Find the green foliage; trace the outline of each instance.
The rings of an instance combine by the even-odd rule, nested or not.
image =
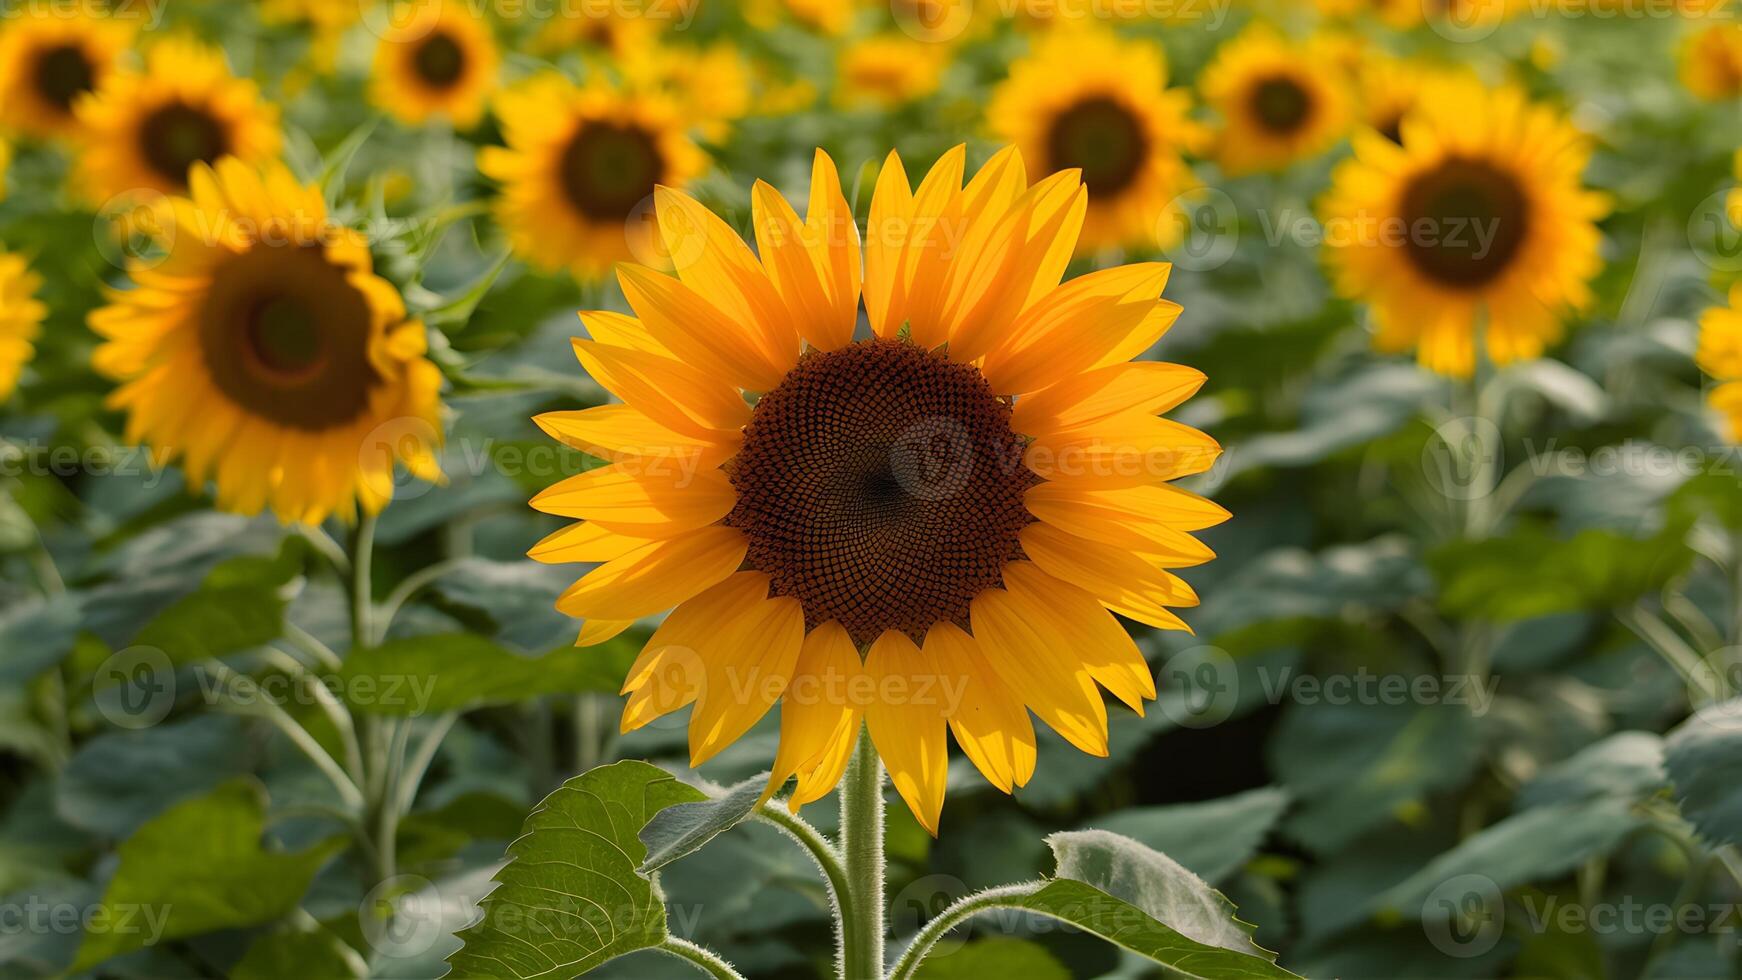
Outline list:
[[[572,977],[616,957],[659,945],[667,936],[667,915],[652,882],[636,873],[648,853],[637,835],[657,813],[671,806],[703,800],[703,794],[644,762],[625,761],[584,773],[568,781],[530,814],[522,836],[509,849],[510,862],[495,878],[500,884],[483,903],[483,920],[461,933],[467,945],[451,959],[453,977],[534,978]]]
[[[101,909],[115,929],[88,932],[73,966],[78,971],[159,940],[200,935],[214,930],[266,924],[283,917],[298,905],[316,872],[343,844],[331,840],[294,853],[264,847],[265,801],[259,785],[245,779],[226,783],[209,794],[182,802],[145,824],[118,848],[119,864],[104,890]]]

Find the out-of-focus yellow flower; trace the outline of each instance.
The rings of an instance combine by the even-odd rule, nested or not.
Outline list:
[[[530,48],[533,53],[553,58],[578,48],[584,56],[603,54],[615,58],[629,57],[646,45],[656,43],[660,35],[677,25],[676,16],[690,8],[681,3],[661,4],[650,1],[643,5],[607,3],[581,3],[570,9],[558,4],[554,9],[559,14],[544,19],[533,37]],[[522,11],[522,20],[536,9],[552,9],[529,6]],[[521,5],[509,4],[508,9],[521,11]]]
[[[1046,172],[1078,169],[1089,200],[1078,247],[1086,251],[1117,245],[1172,245],[1181,233],[1179,194],[1198,184],[1182,156],[1207,148],[1211,133],[1190,118],[1191,97],[1184,89],[1166,89],[1166,69],[1160,48],[1147,41],[1125,41],[1104,30],[1052,31],[1038,39],[1033,54],[1013,64],[1008,80],[995,89],[986,117],[998,139],[1015,144],[1025,157]]]
[[[720,42],[702,48],[651,43],[637,45],[618,59],[624,76],[633,87],[661,92],[673,100],[682,115],[706,139],[719,142],[726,137],[732,123],[746,115],[751,109],[751,71],[740,51],[730,43]]]
[[[480,171],[503,184],[495,212],[516,254],[535,266],[550,270],[567,269],[584,279],[599,278],[619,261],[653,255],[656,245],[643,216],[657,186],[682,187],[705,168],[707,158],[688,136],[679,109],[669,97],[655,93],[626,92],[598,82],[583,88],[551,72],[500,92],[495,102],[507,147],[484,147],[477,157]]]
[[[844,35],[851,24],[858,6],[855,0],[746,0],[742,8],[744,17],[754,26],[765,30],[775,27],[783,20],[792,21],[810,30],[831,36]]]
[[[1679,69],[1680,77],[1684,84],[1695,96],[1708,101],[1724,101],[1742,96],[1742,23],[1726,21],[1704,26],[1686,39],[1681,48]]]
[[[130,46],[134,32],[132,22],[78,12],[51,12],[41,5],[23,4],[17,14],[0,21],[0,127],[33,137],[62,137],[74,134],[78,126],[75,110],[78,100],[99,87],[117,68],[120,58]]]
[[[1206,101],[1218,111],[1223,121],[1217,154],[1225,170],[1232,174],[1281,169],[1325,152],[1347,133],[1351,118],[1351,98],[1343,71],[1322,59],[1315,59],[1308,47],[1291,43],[1267,25],[1255,25],[1222,46],[1199,82]]]
[[[35,295],[41,283],[40,277],[30,269],[22,256],[0,252],[0,402],[8,398],[15,391],[22,368],[34,354],[33,342],[48,311]]]
[[[84,194],[96,203],[142,191],[176,195],[187,192],[189,167],[231,155],[254,166],[276,157],[281,147],[278,108],[263,100],[254,82],[233,77],[221,52],[195,41],[177,38],[159,42],[148,50],[146,71],[121,70],[111,74],[95,92],[78,102],[77,112],[84,139],[73,177]]]
[[[835,98],[836,103],[845,107],[870,106],[887,109],[913,102],[937,91],[943,71],[949,60],[949,49],[941,44],[917,41],[904,35],[886,34],[872,36],[851,43],[840,53]]]
[[[1590,154],[1589,141],[1553,109],[1533,104],[1515,88],[1489,89],[1467,80],[1433,86],[1417,108],[1402,120],[1400,146],[1367,129],[1356,132],[1354,157],[1339,165],[1319,210],[1325,231],[1326,258],[1339,292],[1370,305],[1377,330],[1376,345],[1387,351],[1415,350],[1423,367],[1452,376],[1469,376],[1476,366],[1478,334],[1494,364],[1535,358],[1561,336],[1563,315],[1590,304],[1590,282],[1601,267],[1597,221],[1608,210],[1606,199],[1582,186],[1582,173]]]
[[[11,164],[13,150],[10,142],[3,137],[0,137],[0,201],[4,201],[7,194],[9,169]]]
[[[1730,290],[1727,307],[1716,307],[1706,310],[1700,318],[1699,343],[1696,358],[1701,370],[1720,383],[1709,392],[1709,405],[1725,417],[1731,440],[1742,444],[1742,282],[1737,282]]]
[[[1474,77],[1467,69],[1429,63],[1416,59],[1406,59],[1376,52],[1367,58],[1359,71],[1357,88],[1360,98],[1361,121],[1394,143],[1400,143],[1402,119],[1417,106],[1432,87]]]
[[[315,524],[334,513],[349,520],[359,507],[374,514],[391,500],[396,462],[424,480],[439,480],[440,372],[425,356],[427,340],[424,324],[409,318],[398,290],[373,273],[369,243],[361,233],[331,222],[319,187],[302,185],[279,163],[259,171],[234,158],[223,158],[214,169],[197,163],[190,173],[190,194],[172,199],[162,262],[129,261],[134,288],[112,294],[110,304],[90,314],[90,327],[105,339],[92,359],[96,369],[120,383],[109,404],[128,413],[127,436],[181,463],[194,487],[214,481],[218,507],[249,515],[269,508],[283,520]]]
[[[463,5],[444,4],[425,17],[414,13],[427,5],[411,0],[392,21],[397,26],[377,43],[370,89],[370,100],[407,124],[419,125],[432,116],[446,116],[456,127],[469,128],[477,123],[497,82],[499,55],[489,22],[471,15]]]

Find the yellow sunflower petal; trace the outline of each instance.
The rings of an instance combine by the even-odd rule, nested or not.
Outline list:
[[[618,279],[625,296],[638,315],[645,330],[683,362],[745,390],[764,391],[774,387],[791,365],[790,358],[775,363],[758,343],[758,338],[747,336],[743,328],[714,306],[711,300],[677,279],[629,262],[618,265]]]
[[[898,154],[891,150],[878,174],[869,211],[865,243],[864,304],[872,331],[878,337],[894,337],[899,333],[905,293],[905,278],[902,272],[903,246],[912,222],[913,198],[907,175]]]
[[[865,707],[865,719],[873,742],[893,785],[923,827],[936,837],[946,786],[948,770],[945,707],[942,698],[939,672],[905,634],[889,630],[873,641],[865,657],[864,672],[878,692]]]
[[[831,620],[811,631],[804,639],[791,684],[782,700],[779,745],[763,797],[764,802],[794,774],[817,764],[833,744],[836,733],[845,726],[858,729],[861,709],[850,700],[849,687],[863,671],[858,652],[846,630]]]
[[[828,318],[819,323],[800,326],[801,331],[812,344],[823,350],[835,349],[851,341],[857,321],[861,290],[862,265],[860,233],[853,212],[843,193],[835,163],[819,148],[814,155],[805,227],[807,239],[832,308]]]
[[[528,551],[528,556],[543,563],[602,562],[613,560],[649,543],[651,539],[628,536],[589,521],[567,526],[545,537]]]
[[[1025,462],[1036,473],[1049,480],[1089,487],[1113,488],[1160,483],[1209,470],[1222,453],[1218,442],[1200,431],[1171,420],[1152,416],[1127,414],[1033,440],[1026,451]]]
[[[749,419],[750,408],[738,391],[727,384],[677,360],[633,349],[577,339],[572,342],[578,358],[595,381],[630,405],[669,428],[709,441],[723,438],[720,431],[740,429]]]
[[[1056,379],[1088,369],[1110,349],[1126,339],[1154,310],[1171,268],[1167,263],[1147,263],[1113,268],[1078,277],[1044,297],[1018,319],[1005,338],[987,353],[983,371],[997,392],[1006,393],[1032,392],[1044,387]]]
[[[661,186],[655,194],[658,225],[680,280],[715,305],[752,338],[765,361],[786,370],[795,362],[798,353],[797,332],[777,292],[758,261],[733,229],[693,198],[682,192]]]
[[[1122,413],[1153,415],[1169,411],[1195,394],[1207,379],[1200,370],[1156,360],[1121,363],[1080,374],[1018,399],[1012,411],[1012,429],[1025,435],[1038,436],[1074,428]]]
[[[605,564],[580,579],[557,600],[558,610],[580,619],[597,617],[612,619],[637,618],[668,609],[725,579],[740,567],[748,547],[742,534],[734,528],[709,527],[675,539],[656,541]]]
[[[1072,653],[1072,638],[1056,628],[1047,612],[1003,589],[989,589],[971,602],[971,621],[974,638],[1002,681],[1040,718],[1078,749],[1099,757],[1107,754],[1107,713],[1093,678]]]
[[[1196,606],[1198,598],[1189,585],[1134,552],[1071,535],[1041,522],[1026,527],[1020,535],[1024,551],[1036,566],[1055,577],[1083,589],[1115,612],[1162,629],[1185,629],[1177,615],[1167,608]]]
[[[620,455],[659,459],[698,459],[704,464],[716,465],[735,453],[741,440],[741,432],[721,432],[717,440],[705,439],[681,433],[661,424],[629,405],[611,404],[581,410],[548,412],[533,417],[533,421],[546,433],[566,445],[602,459],[615,459]]]
[[[1032,724],[1021,701],[1008,690],[981,652],[974,639],[951,623],[937,623],[926,634],[922,653],[933,662],[940,677],[949,678],[951,691],[959,684],[959,699],[949,707],[948,722],[957,742],[988,781],[1007,793],[1026,782],[1032,775],[1036,759],[1036,744]]]
[[[690,766],[700,766],[747,731],[778,701],[789,685],[804,639],[804,616],[798,600],[780,596],[749,605],[723,621],[702,648],[702,659],[708,678],[697,699],[689,725]]]
[[[648,465],[638,458],[595,469],[557,482],[532,498],[531,506],[542,512],[564,517],[595,521],[605,528],[633,536],[662,539],[709,525],[726,516],[737,500],[728,476],[718,469],[687,470],[673,462],[659,459]]]
[[[1122,625],[1088,592],[1048,574],[1031,562],[1013,562],[1005,570],[1006,586],[1012,594],[1036,604],[1051,607],[1063,626],[1075,637],[1074,651],[1095,680],[1139,715],[1143,714],[1143,700],[1156,697],[1154,679],[1142,654]]]

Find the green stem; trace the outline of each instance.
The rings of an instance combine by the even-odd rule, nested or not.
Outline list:
[[[703,972],[720,980],[745,980],[742,976],[728,963],[716,953],[704,947],[675,936],[669,936],[656,948],[690,962]]]
[[[842,904],[842,936],[840,964],[842,980],[882,980],[884,960],[884,804],[882,788],[883,770],[867,728],[861,728],[858,744],[844,776],[840,791],[841,809],[840,830],[847,898]]]
[[[902,953],[889,974],[889,980],[908,980],[934,945],[950,931],[976,914],[996,908],[1016,908],[1021,906],[1017,899],[1031,894],[1039,888],[1038,884],[1030,882],[996,887],[964,897],[946,908],[917,932],[913,940]]]
[[[360,520],[353,537],[351,563],[352,572],[351,599],[352,650],[356,651],[376,643],[372,623],[372,558],[376,521],[373,515],[365,514]]]
[[[842,928],[851,915],[846,904],[850,897],[845,868],[840,852],[806,821],[791,813],[778,803],[766,803],[754,813],[753,817],[782,831],[807,851],[825,878],[836,920],[837,928]],[[844,948],[844,938],[837,935],[838,947]]]

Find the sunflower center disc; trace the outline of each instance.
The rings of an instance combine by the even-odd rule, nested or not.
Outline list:
[[[81,48],[74,45],[65,45],[45,51],[37,58],[34,73],[36,88],[40,97],[64,113],[70,113],[78,96],[91,90],[95,81],[93,68]]]
[[[1252,89],[1251,105],[1254,115],[1265,128],[1273,132],[1283,134],[1292,133],[1304,124],[1311,110],[1311,96],[1293,79],[1277,77],[1262,81]]]
[[[344,270],[329,263],[318,246],[258,246],[227,260],[216,269],[200,312],[200,338],[203,360],[217,388],[244,410],[289,428],[317,431],[349,423],[367,408],[370,390],[379,380],[366,351],[372,321],[367,299],[346,280]]]
[[[1081,101],[1058,115],[1048,136],[1048,150],[1053,170],[1081,168],[1083,183],[1092,195],[1115,194],[1132,182],[1139,172],[1147,151],[1147,137],[1139,122],[1124,105],[1110,98],[1096,97]]]
[[[1525,239],[1529,224],[1528,205],[1515,177],[1483,161],[1452,158],[1413,178],[1404,190],[1400,210],[1406,232],[1405,253],[1421,273],[1448,286],[1470,288],[1485,285],[1505,271]]]
[[[227,151],[227,139],[223,127],[206,111],[181,103],[172,103],[148,115],[141,128],[142,148],[147,163],[161,175],[178,185],[187,182],[189,168],[196,163],[212,163]]]
[[[465,54],[453,38],[444,33],[437,32],[433,34],[418,47],[414,57],[414,64],[419,76],[426,84],[439,89],[448,88],[460,80],[465,66]]]
[[[601,220],[621,220],[629,216],[642,201],[652,194],[663,169],[661,154],[651,135],[639,127],[599,122],[583,124],[562,154],[559,176],[565,193],[578,210],[588,217]]]
[[[780,384],[758,400],[741,451],[728,468],[739,499],[725,523],[743,530],[749,542],[748,563],[771,578],[771,593],[799,599],[810,628],[834,619],[862,645],[888,630],[904,631],[918,641],[932,624],[943,620],[966,626],[970,601],[983,590],[1001,585],[1003,565],[1022,555],[1017,533],[1033,520],[1024,504],[1024,492],[1039,481],[1020,461],[1024,443],[1010,428],[1010,407],[993,393],[977,369],[902,341],[878,340],[805,356]]]

